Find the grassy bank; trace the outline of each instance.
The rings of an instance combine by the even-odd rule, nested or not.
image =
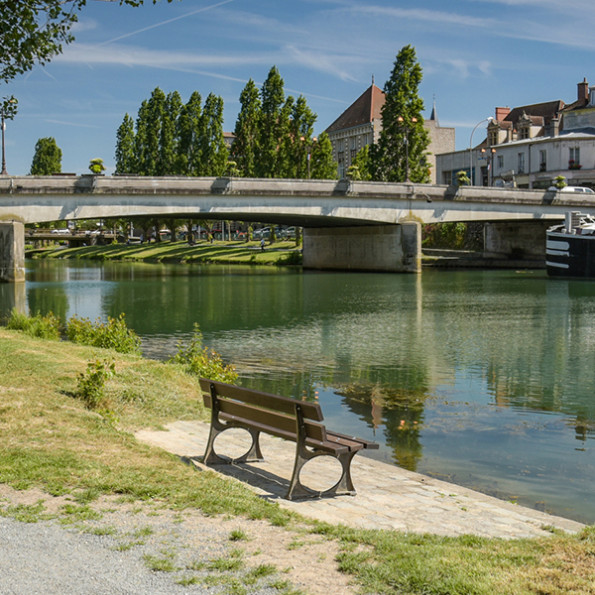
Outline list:
[[[192,246],[183,241],[126,245],[127,244],[115,244],[104,246],[67,247],[56,246],[35,250],[30,250],[26,253],[33,258],[52,258],[150,262],[177,263],[205,263],[267,265],[285,266],[301,264],[301,251],[295,247],[295,241],[281,241],[266,246],[263,252],[258,242],[216,241],[212,244],[203,240]]]
[[[209,472],[197,472],[176,457],[137,442],[132,432],[143,427],[159,428],[170,420],[205,418],[195,378],[185,373],[182,366],[146,360],[140,357],[58,341],[41,340],[0,327],[0,483],[21,490],[36,488],[53,495],[70,495],[82,507],[90,507],[102,495],[117,495],[129,502],[149,501],[171,510],[199,509],[208,513],[267,520],[270,524],[317,534],[338,544],[340,568],[355,579],[364,593],[472,594],[595,593],[595,530],[591,527],[575,537],[554,533],[549,538],[511,541],[473,537],[448,538],[426,535],[409,535],[397,532],[356,530],[310,522],[299,518],[258,497],[238,483]],[[115,375],[107,380],[106,392],[109,414],[87,408],[77,396],[77,379],[91,360],[107,358],[115,362]],[[0,514],[19,514],[0,501]]]

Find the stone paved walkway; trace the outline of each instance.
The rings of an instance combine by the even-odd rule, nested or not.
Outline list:
[[[533,537],[548,534],[547,527],[554,527],[570,532],[577,532],[584,526],[580,523],[499,500],[466,488],[438,480],[357,454],[352,463],[352,478],[357,491],[357,495],[304,501],[289,501],[284,498],[292,471],[295,448],[293,443],[263,435],[260,440],[265,462],[240,465],[221,465],[209,468],[242,481],[264,498],[276,501],[283,507],[315,519],[361,528],[390,529],[410,532],[449,535],[473,534],[483,536],[509,538]],[[140,431],[135,435],[139,440],[159,447],[185,458],[200,468],[205,468],[200,461],[204,452],[208,434],[208,424],[196,421],[178,421],[168,425],[166,431]],[[301,477],[303,483],[314,489],[323,489],[333,484],[339,470],[338,462],[328,457],[319,457],[309,463],[303,470]],[[227,430],[217,444],[219,453],[235,457],[247,450],[246,432]],[[327,481],[326,485],[320,483],[322,477]]]

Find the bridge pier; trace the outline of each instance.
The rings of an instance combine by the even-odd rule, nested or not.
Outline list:
[[[537,221],[500,222],[486,223],[484,227],[484,258],[502,258],[533,261],[545,261],[546,229],[552,225],[552,221],[537,220]]]
[[[303,245],[303,267],[311,269],[371,271],[417,273],[421,272],[421,227],[419,223],[412,221],[394,225],[318,228],[304,228]]]
[[[23,223],[14,221],[0,221],[0,282],[7,282],[11,283],[25,281],[24,239],[24,227]]]

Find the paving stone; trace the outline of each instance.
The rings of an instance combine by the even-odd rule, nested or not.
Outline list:
[[[295,445],[274,437],[262,435],[261,448],[266,461],[239,465],[217,465],[210,468],[222,474],[239,480],[264,497],[286,508],[315,519],[357,527],[391,529],[410,532],[443,535],[472,534],[489,537],[515,538],[551,535],[543,526],[552,526],[565,531],[576,532],[585,527],[580,523],[503,501],[469,489],[399,468],[392,464],[356,455],[352,465],[352,478],[357,491],[356,496],[341,496],[316,500],[289,501],[284,498],[289,485],[295,453]],[[136,434],[138,440],[157,446],[182,457],[201,469],[206,469],[201,460],[207,440],[209,428],[208,424],[196,421],[178,421],[168,425],[165,431],[141,431]],[[217,441],[216,448],[241,449],[246,441],[226,431]],[[323,461],[318,479],[314,473],[312,481],[324,478],[333,477],[331,470],[335,461]]]

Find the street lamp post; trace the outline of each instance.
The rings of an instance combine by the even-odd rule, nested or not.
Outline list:
[[[13,96],[9,97],[5,96],[0,105],[0,122],[1,132],[2,154],[2,167],[0,175],[9,175],[6,169],[5,146],[5,120],[9,119],[12,120],[15,116],[17,112],[17,108],[18,100]]]
[[[469,176],[471,185],[474,185],[473,167],[472,146],[472,142],[473,136],[477,128],[484,122],[490,122],[495,118],[487,117],[478,122],[473,129],[470,136],[469,153],[469,161],[470,169]]]
[[[488,149],[482,148],[481,153],[485,156],[487,160],[488,174],[487,180],[488,182],[488,186],[493,186],[494,176],[493,170],[494,166],[494,160],[496,149],[494,148]]]
[[[418,121],[416,117],[412,117],[409,122],[405,126],[405,120],[402,116],[398,116],[397,120],[402,127],[404,128],[405,132],[404,144],[405,146],[405,181],[409,183],[409,136],[410,128],[409,124],[415,125]]]
[[[309,180],[311,176],[311,168],[310,164],[313,146],[317,141],[317,137],[312,137],[311,141],[302,136],[300,139],[302,142],[306,142],[307,158],[307,175]]]

